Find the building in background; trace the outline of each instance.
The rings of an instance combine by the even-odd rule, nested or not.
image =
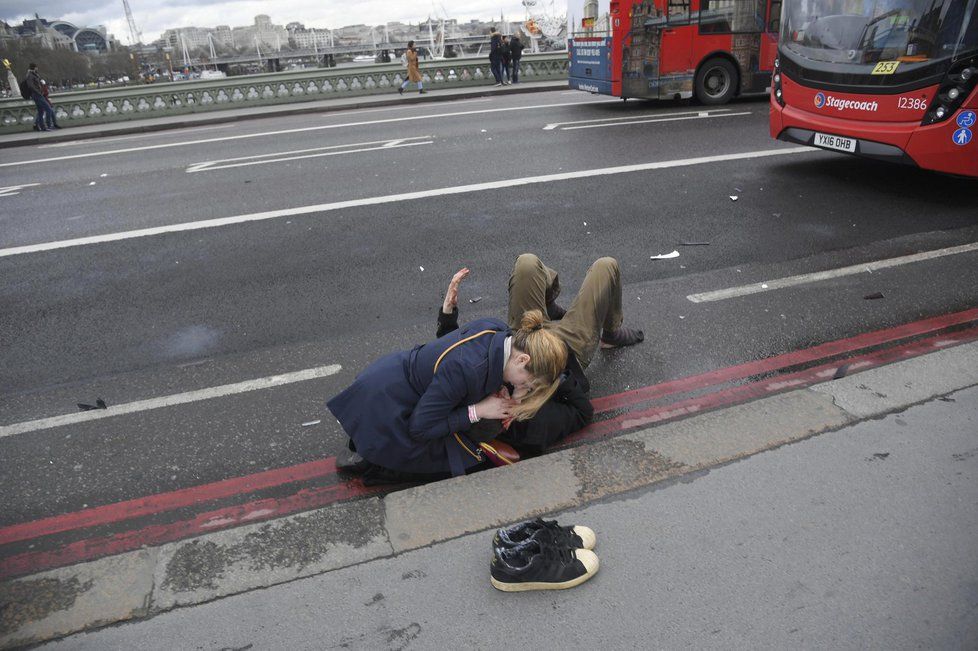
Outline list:
[[[48,49],[68,49],[80,52],[95,52],[102,53],[114,51],[119,47],[118,41],[111,35],[107,33],[105,26],[87,27],[80,27],[63,20],[50,21],[36,16],[32,19],[26,19],[18,27],[0,21],[0,40],[16,40],[32,42]]]

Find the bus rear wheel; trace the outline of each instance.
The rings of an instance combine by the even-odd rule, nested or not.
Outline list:
[[[695,80],[695,93],[698,100],[705,105],[717,105],[724,104],[730,101],[736,92],[738,77],[737,71],[733,64],[726,59],[717,57],[709,60],[700,67]]]

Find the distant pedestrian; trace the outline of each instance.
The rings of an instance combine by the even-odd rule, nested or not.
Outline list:
[[[490,34],[490,51],[489,56],[491,72],[495,80],[495,86],[503,86],[502,67],[502,51],[501,53],[502,42],[501,35],[497,32],[495,27],[492,27]]]
[[[514,35],[511,40],[510,45],[511,79],[512,83],[518,83],[520,62],[523,51],[525,47],[520,40],[518,36]]]
[[[403,94],[404,91],[411,82],[416,82],[420,94],[427,93],[424,89],[418,61],[418,55],[414,47],[414,40],[408,42],[407,49],[404,55],[407,67],[407,78],[402,84],[399,89],[399,94]]]
[[[509,37],[504,35],[502,36],[501,51],[501,66],[503,79],[503,83],[506,84],[510,83],[510,75],[511,53]]]
[[[34,131],[48,131],[47,122],[47,117],[49,112],[53,112],[50,105],[43,92],[42,81],[40,77],[35,63],[30,63],[27,74],[25,78],[25,83],[36,106],[37,112],[34,123]]]
[[[47,82],[42,79],[41,84],[44,98],[48,106],[46,107],[48,108],[45,120],[45,126],[49,129],[60,129],[61,127],[57,124],[55,111],[53,107],[53,104],[50,99],[49,88]]]

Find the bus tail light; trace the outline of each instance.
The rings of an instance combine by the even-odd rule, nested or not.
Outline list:
[[[779,106],[784,107],[785,103],[783,99],[782,88],[782,80],[780,68],[780,62],[779,58],[775,58],[774,63],[774,69],[772,79],[772,93]]]
[[[978,60],[973,58],[958,63],[947,73],[930,108],[922,120],[922,125],[929,125],[945,120],[955,113],[962,103],[974,89],[978,80]]]

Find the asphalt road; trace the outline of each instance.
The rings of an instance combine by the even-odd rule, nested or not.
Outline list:
[[[463,318],[505,314],[505,284],[515,255],[531,250],[560,271],[567,304],[592,259],[611,254],[622,263],[627,323],[646,330],[645,345],[598,356],[590,371],[596,397],[978,305],[978,253],[968,252],[714,303],[691,303],[686,295],[978,242],[978,198],[975,183],[818,151],[798,151],[768,138],[766,100],[742,100],[716,111],[684,103],[621,103],[570,91],[322,115],[305,115],[0,152],[4,186],[34,184],[0,199],[0,426],[77,412],[77,402],[117,405],[330,365],[342,366],[336,374],[285,386],[0,437],[0,487],[6,495],[0,526],[321,458],[338,452],[344,437],[322,405],[377,355],[430,339],[445,283],[461,265],[474,269],[462,296]],[[108,242],[116,234],[150,228],[160,231]],[[448,194],[443,189],[490,182],[497,185]],[[676,249],[680,258],[653,262],[648,256]],[[751,152],[783,152],[762,157],[713,158]],[[199,229],[194,224],[223,217],[230,223]],[[518,185],[517,179],[550,174],[538,184]],[[50,242],[68,242],[64,249],[40,250]],[[27,550],[27,544],[9,546],[3,554]],[[645,170],[606,169],[645,164]]]

